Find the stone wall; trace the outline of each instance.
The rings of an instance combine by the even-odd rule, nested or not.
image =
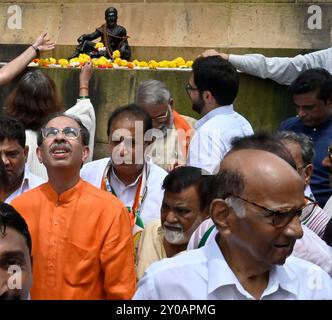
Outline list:
[[[102,0],[93,1],[83,0],[16,0],[0,3],[0,25],[1,43],[31,43],[37,35],[44,31],[48,32],[58,45],[74,45],[79,35],[94,31],[96,27],[104,23],[104,11],[108,6],[113,5],[118,9],[119,15],[118,23],[126,27],[129,35],[131,45],[141,47],[165,47],[204,48],[209,47],[232,48],[290,48],[301,49],[320,48],[329,46],[331,42],[331,1],[319,1],[319,7],[321,11],[321,27],[317,29],[310,29],[308,22],[313,13],[308,12],[309,7],[318,1],[292,1],[288,0],[272,1],[202,1],[176,0],[170,1],[148,0],[126,0],[109,2]],[[19,29],[12,29],[19,24],[13,19],[19,16],[14,6],[20,6],[22,21]]]

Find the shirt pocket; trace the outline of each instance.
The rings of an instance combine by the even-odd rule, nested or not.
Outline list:
[[[68,242],[65,246],[66,254],[66,258],[64,270],[64,281],[73,286],[79,286],[91,283],[96,281],[98,277],[98,267],[99,263],[98,259],[94,253],[94,250],[87,250],[80,247],[72,243]]]

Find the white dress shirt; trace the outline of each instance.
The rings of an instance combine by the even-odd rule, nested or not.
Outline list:
[[[231,147],[231,142],[234,137],[241,137],[253,134],[253,130],[249,122],[240,114],[234,111],[233,106],[229,105],[216,108],[211,111],[198,121],[195,126],[196,130],[189,146],[187,165],[204,169],[210,173],[214,173],[218,171],[220,162]]]
[[[296,240],[294,248],[292,254],[292,256],[300,258],[306,260],[319,266],[324,270],[332,277],[332,248],[325,243],[317,234],[304,225],[302,225],[303,233],[303,238]],[[211,218],[210,218],[203,221],[199,226],[193,233],[188,243],[187,250],[190,250],[198,248],[201,240],[206,233],[214,224]],[[218,231],[214,226],[205,243],[206,244],[213,241]]]
[[[140,178],[143,175],[139,175],[136,180],[132,183],[128,185],[125,185],[117,176],[112,167],[111,174],[111,183],[112,187],[114,190],[117,197],[124,203],[126,207],[132,207],[134,203],[136,192]]]
[[[32,189],[46,182],[45,180],[31,173],[28,168],[25,164],[24,174],[22,182],[19,188],[18,188],[5,199],[5,203],[10,203],[13,199],[27,191]]]
[[[298,55],[292,58],[284,57],[273,57],[269,58],[259,54],[234,55],[232,54],[229,55],[229,62],[233,64],[240,71],[262,78],[268,78],[273,80],[280,84],[289,85],[295,80],[302,71],[312,68],[323,68],[332,73],[332,48],[326,49],[303,55]]]
[[[140,208],[139,209],[141,217],[145,225],[152,221],[160,219],[160,210],[164,192],[162,188],[162,184],[167,172],[151,162],[146,162],[145,167],[142,169],[147,171],[145,187],[142,184],[143,192],[145,195]],[[82,179],[92,184],[98,188],[102,188],[103,179],[105,170],[109,162],[110,158],[105,158],[90,162],[84,165],[80,173]],[[126,187],[120,179],[116,177],[116,179],[111,179],[111,185],[115,190],[116,195],[125,205],[132,207],[137,187],[137,181]]]
[[[139,281],[137,290],[133,298],[135,300],[217,300],[254,300],[255,298],[248,292],[242,286],[225,260],[215,240],[199,249],[189,251],[173,258],[164,259],[151,265],[147,270],[142,279]],[[270,272],[268,284],[260,299],[265,300],[277,300],[281,299],[285,300],[310,299],[332,299],[332,281],[326,272],[319,267],[311,263],[295,257],[289,257],[284,265],[280,266],[273,266]]]

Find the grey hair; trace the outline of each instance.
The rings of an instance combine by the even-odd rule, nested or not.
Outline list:
[[[171,96],[169,91],[165,84],[157,80],[149,80],[140,84],[140,85],[137,90],[135,99],[135,103],[140,106],[145,105],[168,104],[169,101]]]
[[[230,196],[224,200],[227,204],[227,205],[231,207],[235,213],[237,217],[241,219],[245,217],[246,216],[246,212],[245,207],[243,203],[240,199]]]
[[[301,154],[304,165],[306,166],[313,163],[313,161],[315,154],[314,147],[312,139],[308,136],[302,133],[297,133],[289,131],[281,131],[276,134],[276,136],[282,143],[282,140],[287,140],[287,141],[299,144],[301,148]]]

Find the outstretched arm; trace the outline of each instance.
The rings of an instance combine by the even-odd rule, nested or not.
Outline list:
[[[77,40],[80,44],[81,43],[86,40],[91,41],[101,36],[101,34],[97,29],[95,32],[88,34],[84,34],[80,36]]]
[[[82,97],[88,97],[89,95],[89,83],[92,76],[92,71],[93,73],[92,67],[92,63],[93,62],[89,61],[82,67],[79,78],[80,87],[79,90],[79,96]]]
[[[323,68],[332,73],[332,48],[321,50],[311,53],[303,55],[298,55],[292,58],[284,57],[273,57],[269,58],[259,54],[254,54],[238,55],[219,53],[214,50],[208,50],[203,53],[202,56],[215,55],[219,55],[228,60],[240,71],[262,78],[268,78],[273,80],[280,84],[287,85],[291,84],[298,76],[303,71],[312,68]]]
[[[47,34],[46,33],[39,36],[34,43],[30,46],[21,54],[13,60],[0,69],[0,86],[8,83],[16,77],[20,73],[24,70],[31,60],[37,56],[37,51],[43,52],[44,51],[52,50],[55,48],[55,44],[51,42],[45,38]]]

